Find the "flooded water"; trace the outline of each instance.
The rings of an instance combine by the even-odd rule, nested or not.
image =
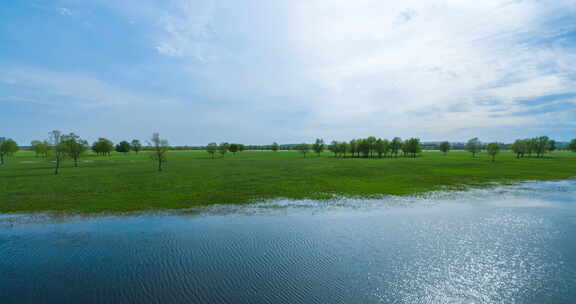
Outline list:
[[[200,214],[150,214],[134,216],[66,217],[25,216],[5,215],[0,218],[0,303],[343,303],[576,303],[576,180],[555,182],[536,182],[513,186],[463,192],[434,193],[418,198],[387,197],[368,199],[346,198],[323,202],[279,200],[245,207],[231,206],[214,207]]]

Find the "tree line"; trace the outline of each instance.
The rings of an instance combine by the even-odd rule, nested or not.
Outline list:
[[[130,142],[124,141],[114,145],[113,142],[105,138],[100,138],[90,146],[87,141],[74,133],[64,134],[57,130],[49,132],[48,139],[44,140],[35,140],[31,142],[30,148],[36,155],[36,157],[51,158],[54,164],[54,174],[58,175],[61,167],[61,163],[66,159],[70,159],[74,162],[74,167],[78,167],[80,157],[90,149],[96,154],[100,156],[110,156],[113,151],[126,154],[131,151],[139,152],[144,148],[140,141],[135,139]],[[148,143],[147,150],[151,152],[150,157],[157,165],[158,171],[162,171],[167,161],[166,154],[169,148],[169,143],[165,140],[161,139],[158,133],[154,133]],[[17,143],[13,140],[8,138],[0,137],[0,164],[3,165],[5,156],[11,156],[19,150]]]
[[[312,152],[319,156],[326,150],[332,152],[336,158],[397,158],[401,156],[415,158],[419,156],[423,150],[422,142],[417,137],[404,140],[397,136],[390,140],[370,136],[370,137],[345,141],[332,141],[329,145],[325,144],[324,140],[319,138],[313,144],[281,145],[275,142],[266,146],[252,146],[235,143],[211,143],[196,150],[205,150],[213,159],[217,153],[222,157],[229,152],[235,154],[251,147],[264,147],[268,150],[276,152],[280,150],[297,150],[305,157]],[[132,152],[149,151],[151,160],[155,162],[158,171],[162,171],[167,162],[166,154],[171,148],[167,141],[160,138],[159,133],[154,133],[145,147],[137,138],[131,141],[122,141],[115,145],[112,141],[105,138],[100,138],[91,145],[79,136],[73,133],[65,134],[56,130],[49,133],[48,140],[32,140],[30,148],[39,157],[47,158],[52,157],[54,164],[54,174],[58,174],[62,163],[66,159],[71,159],[76,167],[78,167],[80,157],[90,149],[99,156],[110,156],[112,152],[126,153]],[[543,158],[545,154],[558,150],[558,144],[547,136],[542,136],[533,138],[519,139],[510,145],[494,142],[484,144],[477,138],[470,139],[463,146],[464,150],[470,152],[473,158],[484,149],[491,157],[493,162],[501,150],[509,148],[519,158],[532,157]],[[13,139],[0,137],[0,165],[5,164],[5,158],[14,155],[20,148]],[[437,148],[446,155],[453,147],[449,141],[438,143]],[[567,146],[568,150],[576,153],[576,139],[572,139]]]

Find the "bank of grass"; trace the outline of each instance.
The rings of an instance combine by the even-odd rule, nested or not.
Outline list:
[[[175,209],[214,204],[235,204],[280,197],[299,199],[305,198],[322,199],[334,194],[351,195],[368,195],[387,194],[402,195],[418,193],[450,187],[483,186],[493,182],[504,183],[525,180],[545,180],[562,179],[576,176],[576,153],[556,152],[543,159],[516,159],[512,153],[501,153],[494,164],[485,153],[474,159],[466,152],[451,152],[446,156],[437,152],[426,152],[420,158],[378,159],[336,159],[326,152],[321,156],[309,155],[306,159],[296,152],[243,152],[236,155],[228,154],[223,158],[212,159],[204,152],[170,152],[168,166],[165,172],[156,172],[146,153],[100,157],[92,154],[83,157],[79,168],[73,168],[70,161],[65,162],[60,176],[54,176],[51,163],[36,157],[30,152],[23,151],[8,159],[6,165],[0,167],[0,212],[71,211],[85,213]]]

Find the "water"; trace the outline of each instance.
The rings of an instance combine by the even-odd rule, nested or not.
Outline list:
[[[464,192],[433,193],[419,198],[386,197],[370,199],[345,198],[324,202],[279,200],[245,207],[219,206],[198,214],[148,214],[131,216],[63,217],[3,215],[0,219],[0,303],[366,303],[576,303],[576,180],[555,182],[526,183],[522,185]]]

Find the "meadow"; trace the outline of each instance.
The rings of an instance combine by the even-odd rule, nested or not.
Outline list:
[[[138,211],[176,209],[217,204],[239,204],[274,198],[310,199],[325,199],[334,195],[367,196],[386,194],[397,195],[417,194],[434,190],[489,186],[494,183],[508,183],[525,180],[550,180],[576,177],[576,153],[564,152],[555,152],[542,159],[530,158],[516,159],[514,154],[507,152],[500,153],[495,162],[491,162],[490,157],[482,152],[475,160],[467,152],[450,152],[446,156],[438,152],[424,152],[419,158],[377,159],[338,159],[326,151],[319,157],[311,153],[304,159],[300,153],[288,151],[272,152],[246,151],[233,155],[229,153],[223,158],[212,159],[207,153],[198,151],[169,151],[166,171],[158,173],[146,152],[122,154],[117,152],[109,156],[98,156],[89,153],[81,158],[80,167],[75,168],[70,160],[64,162],[60,175],[53,175],[53,163],[37,157],[31,151],[22,151],[7,159],[7,163],[0,167],[0,213],[10,213],[51,211],[65,211],[85,213]]]

